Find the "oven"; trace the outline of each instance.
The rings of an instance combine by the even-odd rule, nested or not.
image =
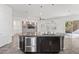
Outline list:
[[[36,52],[36,37],[25,37],[25,42],[24,40],[25,44],[25,47],[24,52]]]

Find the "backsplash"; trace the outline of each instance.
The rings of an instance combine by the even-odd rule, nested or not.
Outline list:
[[[53,21],[43,20],[39,20],[38,23],[38,30],[37,31],[42,33],[43,34],[54,34],[56,30],[56,23]]]

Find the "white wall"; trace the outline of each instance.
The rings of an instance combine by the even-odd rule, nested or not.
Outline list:
[[[22,19],[24,18],[18,17],[14,17],[13,20],[13,35],[17,34],[22,33]]]
[[[0,5],[0,47],[11,42],[12,40],[12,9],[9,7],[5,5]]]

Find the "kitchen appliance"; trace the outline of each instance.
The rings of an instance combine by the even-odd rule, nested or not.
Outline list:
[[[36,37],[25,37],[25,41],[24,52],[36,52]]]

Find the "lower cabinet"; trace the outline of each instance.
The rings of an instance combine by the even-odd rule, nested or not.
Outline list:
[[[58,53],[60,50],[60,37],[37,37],[37,52],[42,53]]]
[[[56,53],[60,52],[60,37],[59,36],[53,37],[47,37],[49,36],[45,37],[47,36],[43,37],[45,36],[41,37],[26,37],[20,36],[20,49],[25,53]]]
[[[19,43],[20,51],[21,49],[24,53],[25,47],[25,38],[22,36],[18,37],[20,38]]]

